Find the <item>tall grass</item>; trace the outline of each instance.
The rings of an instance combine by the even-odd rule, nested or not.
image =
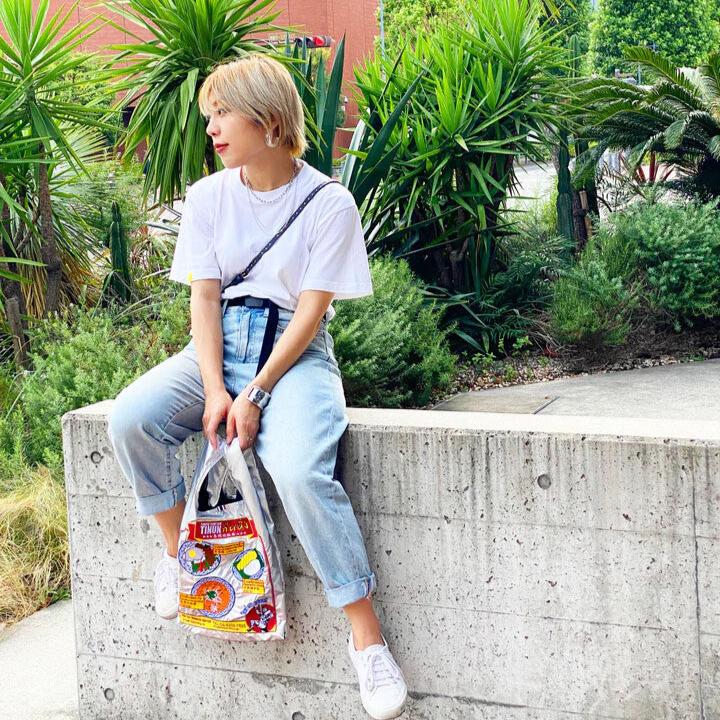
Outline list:
[[[68,595],[70,579],[66,504],[64,486],[46,466],[19,466],[14,481],[15,487],[0,497],[0,622],[15,622],[58,599]]]

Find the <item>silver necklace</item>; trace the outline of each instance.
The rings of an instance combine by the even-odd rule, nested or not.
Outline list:
[[[295,159],[293,159],[294,169],[290,180],[286,183],[285,188],[281,194],[270,200],[266,200],[258,196],[245,172],[244,166],[241,166],[241,175],[246,188],[251,195],[259,202],[263,204],[270,205],[277,203],[286,195],[298,174],[300,167],[300,163]]]
[[[252,214],[257,226],[264,232],[274,238],[275,232],[272,228],[267,228],[264,224],[260,222],[255,208],[252,202],[249,202]],[[293,202],[291,207],[295,208],[295,202],[297,198],[297,184],[295,184],[295,190],[293,196]]]

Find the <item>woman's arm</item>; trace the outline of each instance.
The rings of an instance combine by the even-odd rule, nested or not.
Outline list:
[[[224,384],[223,363],[223,337],[220,292],[220,279],[203,279],[191,282],[191,322],[193,338],[197,352],[199,366],[205,393],[205,402],[202,420],[203,426],[203,433],[215,450],[217,447],[216,431],[219,425],[226,417],[230,411],[233,401]]]
[[[319,330],[322,318],[334,296],[333,292],[314,290],[306,290],[300,293],[297,307],[289,324],[275,345],[264,366],[255,378],[249,385],[256,385],[269,392],[284,374],[297,360],[303,353]]]
[[[225,391],[223,372],[223,338],[220,293],[220,281],[216,279],[204,279],[191,282],[191,297],[190,301],[192,334],[197,351],[201,375],[206,396],[215,393]]]
[[[215,449],[217,445],[215,433],[220,423],[226,419],[226,440],[229,444],[235,435],[236,428],[242,428],[245,435],[253,440],[259,424],[260,409],[244,396],[252,385],[256,385],[269,392],[283,375],[300,357],[318,331],[322,318],[334,296],[333,292],[306,290],[300,293],[297,307],[289,324],[275,345],[260,373],[249,383],[234,402],[224,385],[223,366],[223,340],[220,281],[216,279],[204,279],[191,282],[191,327],[206,399],[203,421],[203,432]],[[245,450],[245,441],[243,436],[242,443]]]

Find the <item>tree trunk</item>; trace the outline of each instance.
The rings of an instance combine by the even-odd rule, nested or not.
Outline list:
[[[60,291],[60,286],[62,275],[62,267],[56,244],[49,184],[47,164],[43,162],[38,165],[39,181],[38,185],[39,197],[39,215],[41,234],[43,239],[41,251],[42,259],[46,266],[47,279],[45,300],[43,313],[45,317],[51,312],[57,311],[59,307]],[[39,146],[39,159],[45,159],[46,155],[42,141]]]
[[[583,189],[587,194],[587,211],[599,218],[599,206],[597,194],[597,189],[594,180],[592,179],[588,181]],[[588,144],[586,140],[575,139],[576,158],[588,150]]]
[[[556,202],[557,216],[557,232],[569,239],[575,239],[573,224],[573,196],[569,166],[570,158],[567,130],[563,127],[560,131],[560,144],[553,148],[553,160],[557,155],[557,189],[558,193]]]
[[[7,299],[5,305],[6,314],[11,330],[13,341],[14,356],[17,368],[29,368],[30,364],[27,352],[27,345],[22,324],[18,300],[15,296]]]
[[[13,335],[13,344],[15,351],[15,356],[18,367],[28,367],[27,353],[28,349],[28,340],[26,335],[27,327],[27,309],[21,285],[18,281],[4,278],[0,278],[0,288],[5,299],[5,314]],[[11,229],[10,224],[10,208],[4,204],[2,215],[0,219],[6,234],[10,236]],[[7,257],[15,257],[16,253],[11,244],[3,237],[0,246],[2,250],[1,254]],[[7,269],[11,272],[19,274],[19,266],[15,263],[7,263]],[[0,183],[6,188],[6,176],[0,172]]]
[[[573,224],[575,244],[575,252],[580,253],[587,243],[588,237],[588,230],[586,222],[587,210],[582,199],[582,194],[586,192],[573,190],[572,195],[572,206]]]

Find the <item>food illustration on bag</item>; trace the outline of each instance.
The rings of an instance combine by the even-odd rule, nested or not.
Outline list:
[[[192,587],[191,596],[202,597],[204,601],[201,613],[206,616],[214,618],[222,617],[228,613],[234,604],[235,598],[235,592],[232,586],[226,581],[221,578],[215,577],[211,577],[199,581]]]
[[[264,571],[265,567],[262,557],[256,548],[250,548],[239,555],[233,563],[232,569],[234,574],[241,580],[250,579],[256,579],[261,577]]]
[[[221,560],[219,556],[215,552],[211,544],[194,541],[190,540],[183,543],[178,551],[178,559],[181,566],[188,572],[194,575],[204,575],[213,571],[219,564]]]

